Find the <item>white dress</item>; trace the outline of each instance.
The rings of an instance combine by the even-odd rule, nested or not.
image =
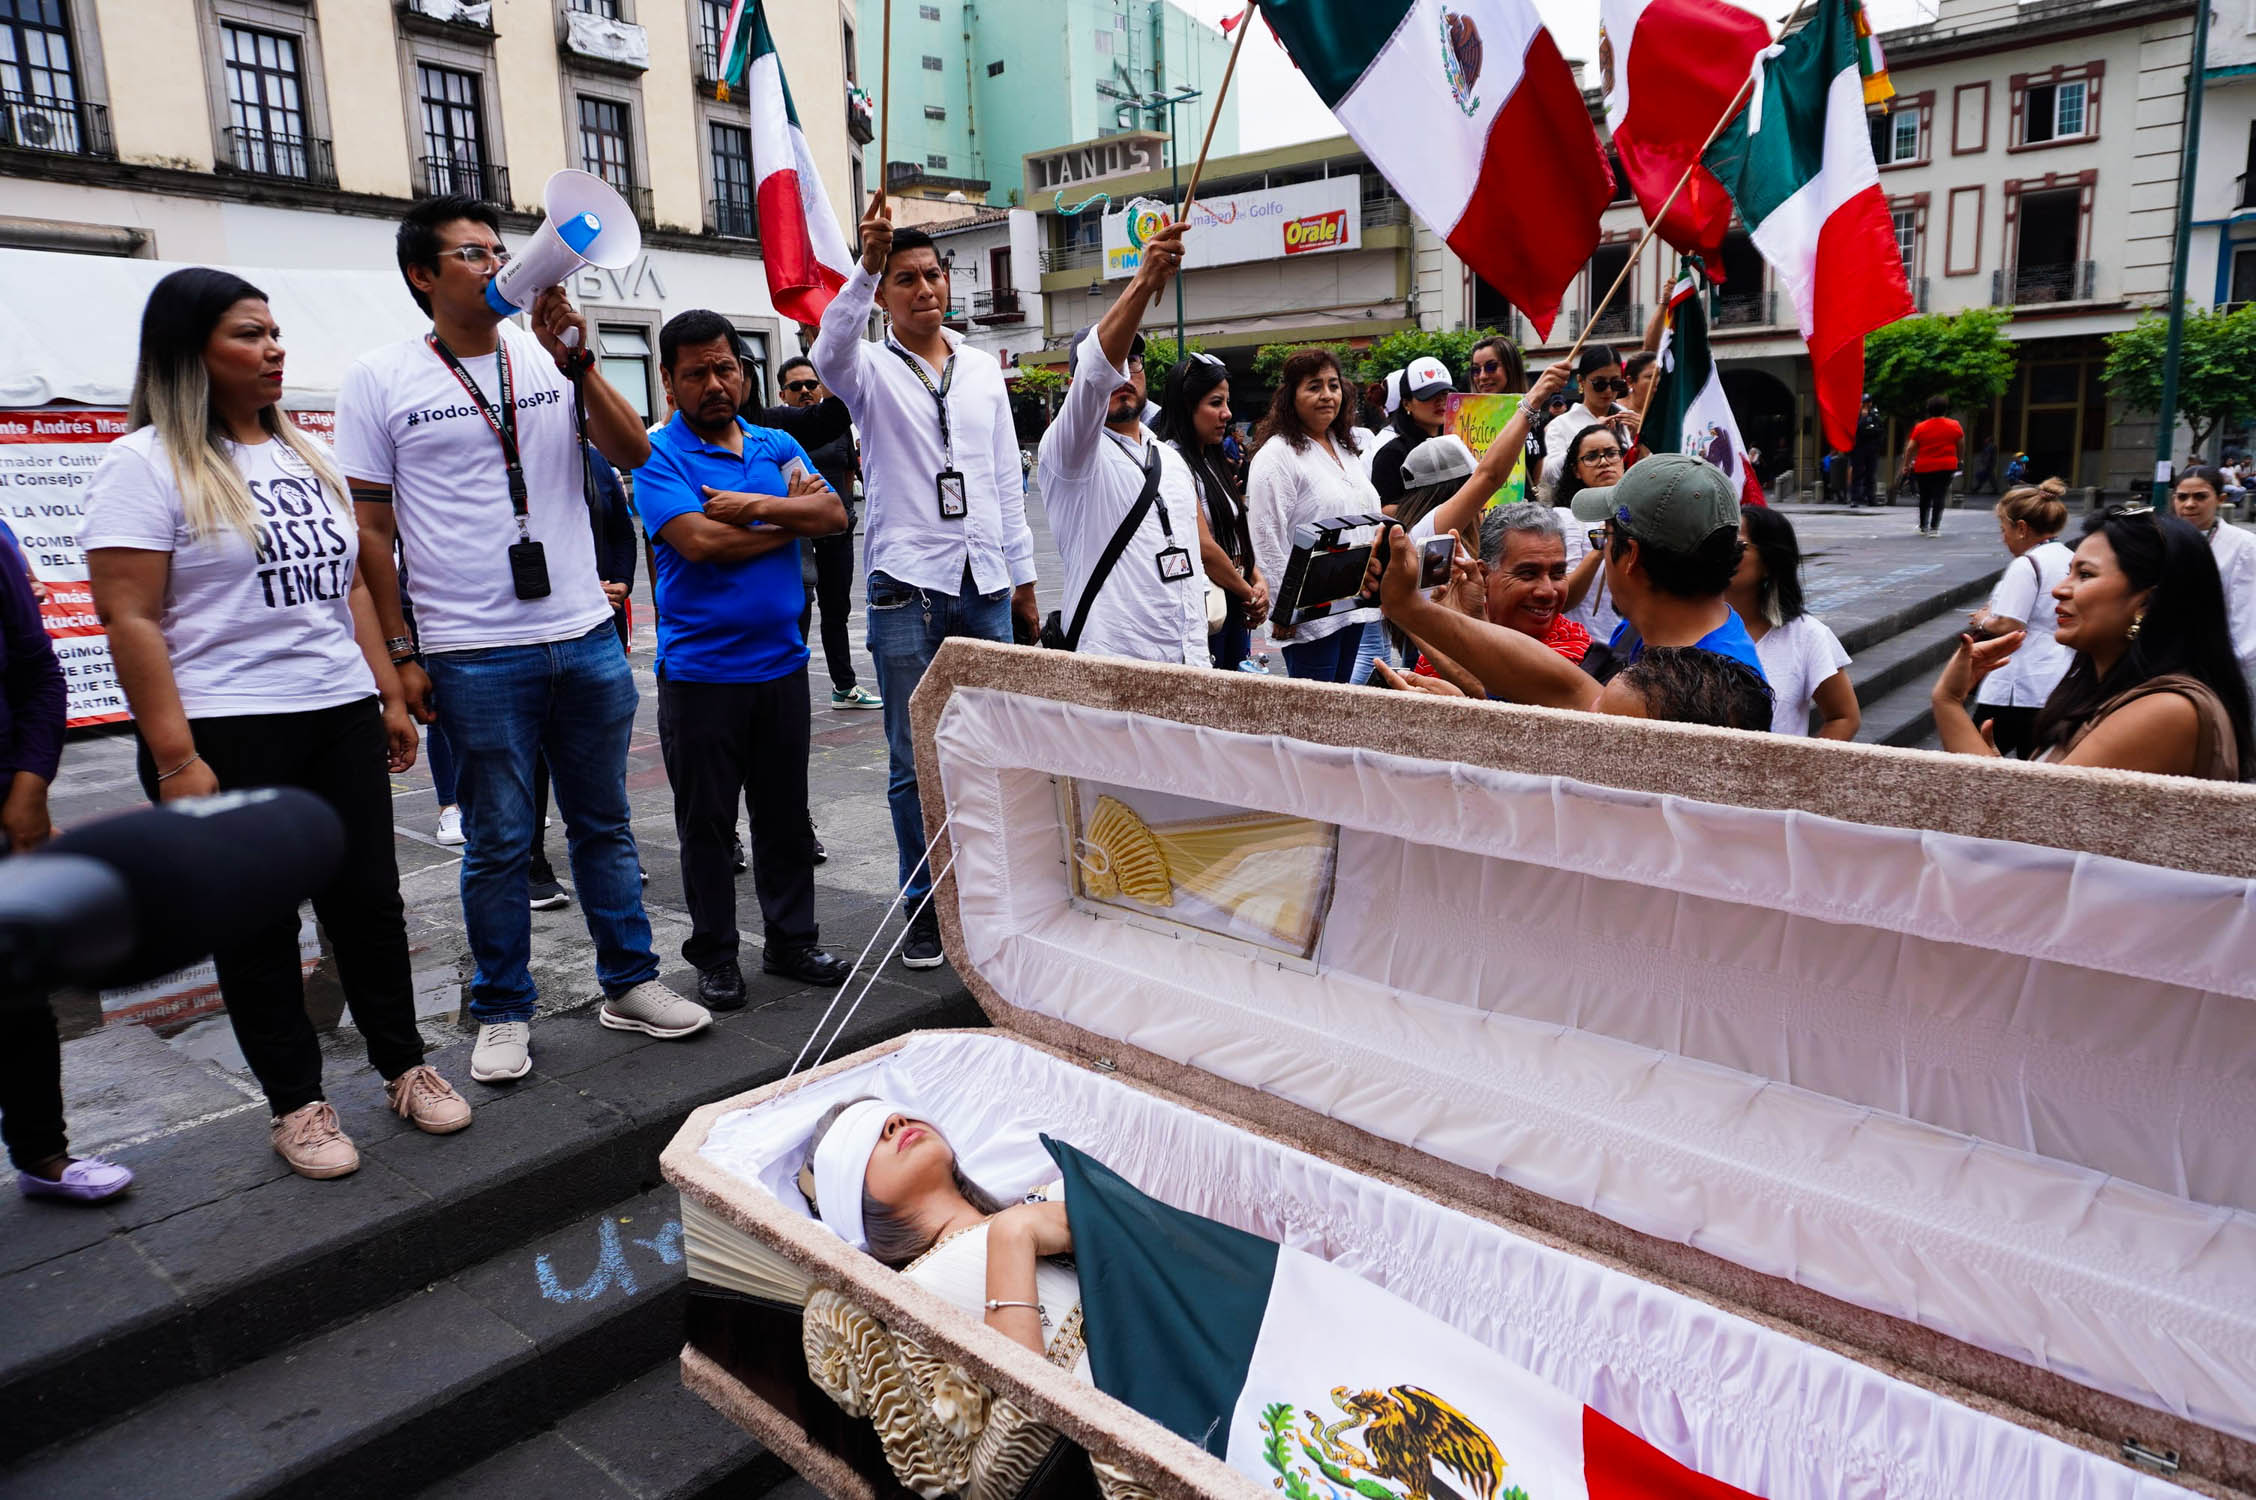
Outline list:
[[[985,1323],[987,1294],[986,1277],[989,1221],[947,1238],[901,1272],[904,1276],[963,1311],[972,1321]],[[1041,1303],[1045,1346],[1054,1359],[1077,1347],[1077,1356],[1069,1367],[1083,1382],[1093,1382],[1086,1350],[1082,1343],[1078,1274],[1068,1260],[1044,1259],[1036,1261],[1037,1300]],[[1027,1200],[1064,1201],[1062,1180],[1029,1195]]]

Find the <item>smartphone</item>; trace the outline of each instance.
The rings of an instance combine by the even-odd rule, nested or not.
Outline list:
[[[1454,533],[1444,533],[1437,536],[1425,539],[1420,545],[1420,570],[1419,585],[1423,590],[1439,587],[1449,582],[1457,545],[1457,538]]]

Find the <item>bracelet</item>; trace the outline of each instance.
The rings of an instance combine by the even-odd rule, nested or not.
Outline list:
[[[564,359],[559,362],[559,368],[568,379],[577,380],[586,374],[595,364],[595,354],[582,344],[568,350]]]
[[[389,637],[385,642],[386,649],[396,663],[404,655],[413,655],[416,650],[416,642],[412,636]]]
[[[402,653],[392,655],[390,659],[395,668],[412,662],[420,665],[420,652],[412,648]]]
[[[1038,1302],[989,1299],[984,1303],[986,1311],[992,1312],[1008,1308],[1023,1308],[1036,1311],[1042,1326],[1048,1327],[1050,1323],[1049,1317]]]
[[[168,780],[184,771],[201,760],[200,753],[192,752],[188,758],[171,770],[160,773],[155,779],[160,783]]]

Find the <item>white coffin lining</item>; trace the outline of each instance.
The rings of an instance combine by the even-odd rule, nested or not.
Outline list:
[[[1161,1199],[1334,1262],[1439,1317],[1703,1472],[1775,1500],[1963,1500],[2158,1500],[2184,1491],[1755,1323],[1198,1114],[998,1036],[918,1035],[882,1058],[716,1122],[699,1154],[799,1212],[805,1207],[791,1183],[814,1121],[831,1103],[874,1093],[934,1121],[958,1147],[970,1176],[1010,1198],[1055,1174],[1034,1137],[1042,1131],[1079,1146]]]
[[[1069,909],[1051,770],[1363,826],[1438,800],[1419,779],[1448,778],[1462,803],[1484,794],[1487,772],[1239,736],[981,691],[957,692],[938,736],[957,859],[958,903],[971,960],[1006,1000],[1236,1081],[1628,1224],[2224,1430],[2256,1436],[2256,1219],[1732,1069],[1574,1029],[1406,993],[1333,969],[1311,977]],[[1382,805],[1352,819],[1312,788],[1331,770]],[[1593,789],[1611,805],[1660,807],[1675,831],[1718,809]],[[2141,866],[2090,872],[2097,862],[2061,854],[2056,868],[2114,884],[2135,877]],[[1228,786],[1249,764],[1277,773],[1257,800]],[[1194,765],[1215,785],[1195,790],[1165,772]],[[1581,790],[1512,776],[1550,801]],[[1924,857],[1934,841],[1896,833]]]

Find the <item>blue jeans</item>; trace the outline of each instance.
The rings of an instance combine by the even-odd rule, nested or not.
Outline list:
[[[1353,685],[1367,685],[1377,662],[1388,659],[1389,653],[1383,621],[1370,621],[1360,631],[1356,654],[1348,680]]]
[[[579,638],[552,643],[439,653],[426,659],[441,724],[456,756],[459,800],[467,839],[461,879],[462,906],[475,964],[469,1010],[480,1024],[530,1020],[538,997],[529,969],[528,863],[538,829],[533,790],[535,767],[546,753],[557,808],[565,820],[575,890],[598,954],[597,971],[605,996],[614,998],[660,972],[640,892],[640,870],[624,777],[638,694],[615,629],[606,621]]]
[[[1306,642],[1288,641],[1282,644],[1288,673],[1293,678],[1343,684],[1349,681],[1357,662],[1365,633],[1361,628],[1350,626],[1316,640]]]
[[[457,804],[456,767],[452,748],[441,725],[434,723],[428,727],[426,735],[426,759],[431,772],[436,800],[441,809]]]
[[[962,637],[1007,643],[1012,640],[1011,591],[979,595],[967,577],[959,594],[912,587],[879,572],[868,576],[868,647],[876,667],[889,754],[888,799],[898,855],[899,880],[905,893],[904,910],[913,911],[932,885],[932,872],[921,863],[927,840],[918,789],[908,701],[944,639]]]

